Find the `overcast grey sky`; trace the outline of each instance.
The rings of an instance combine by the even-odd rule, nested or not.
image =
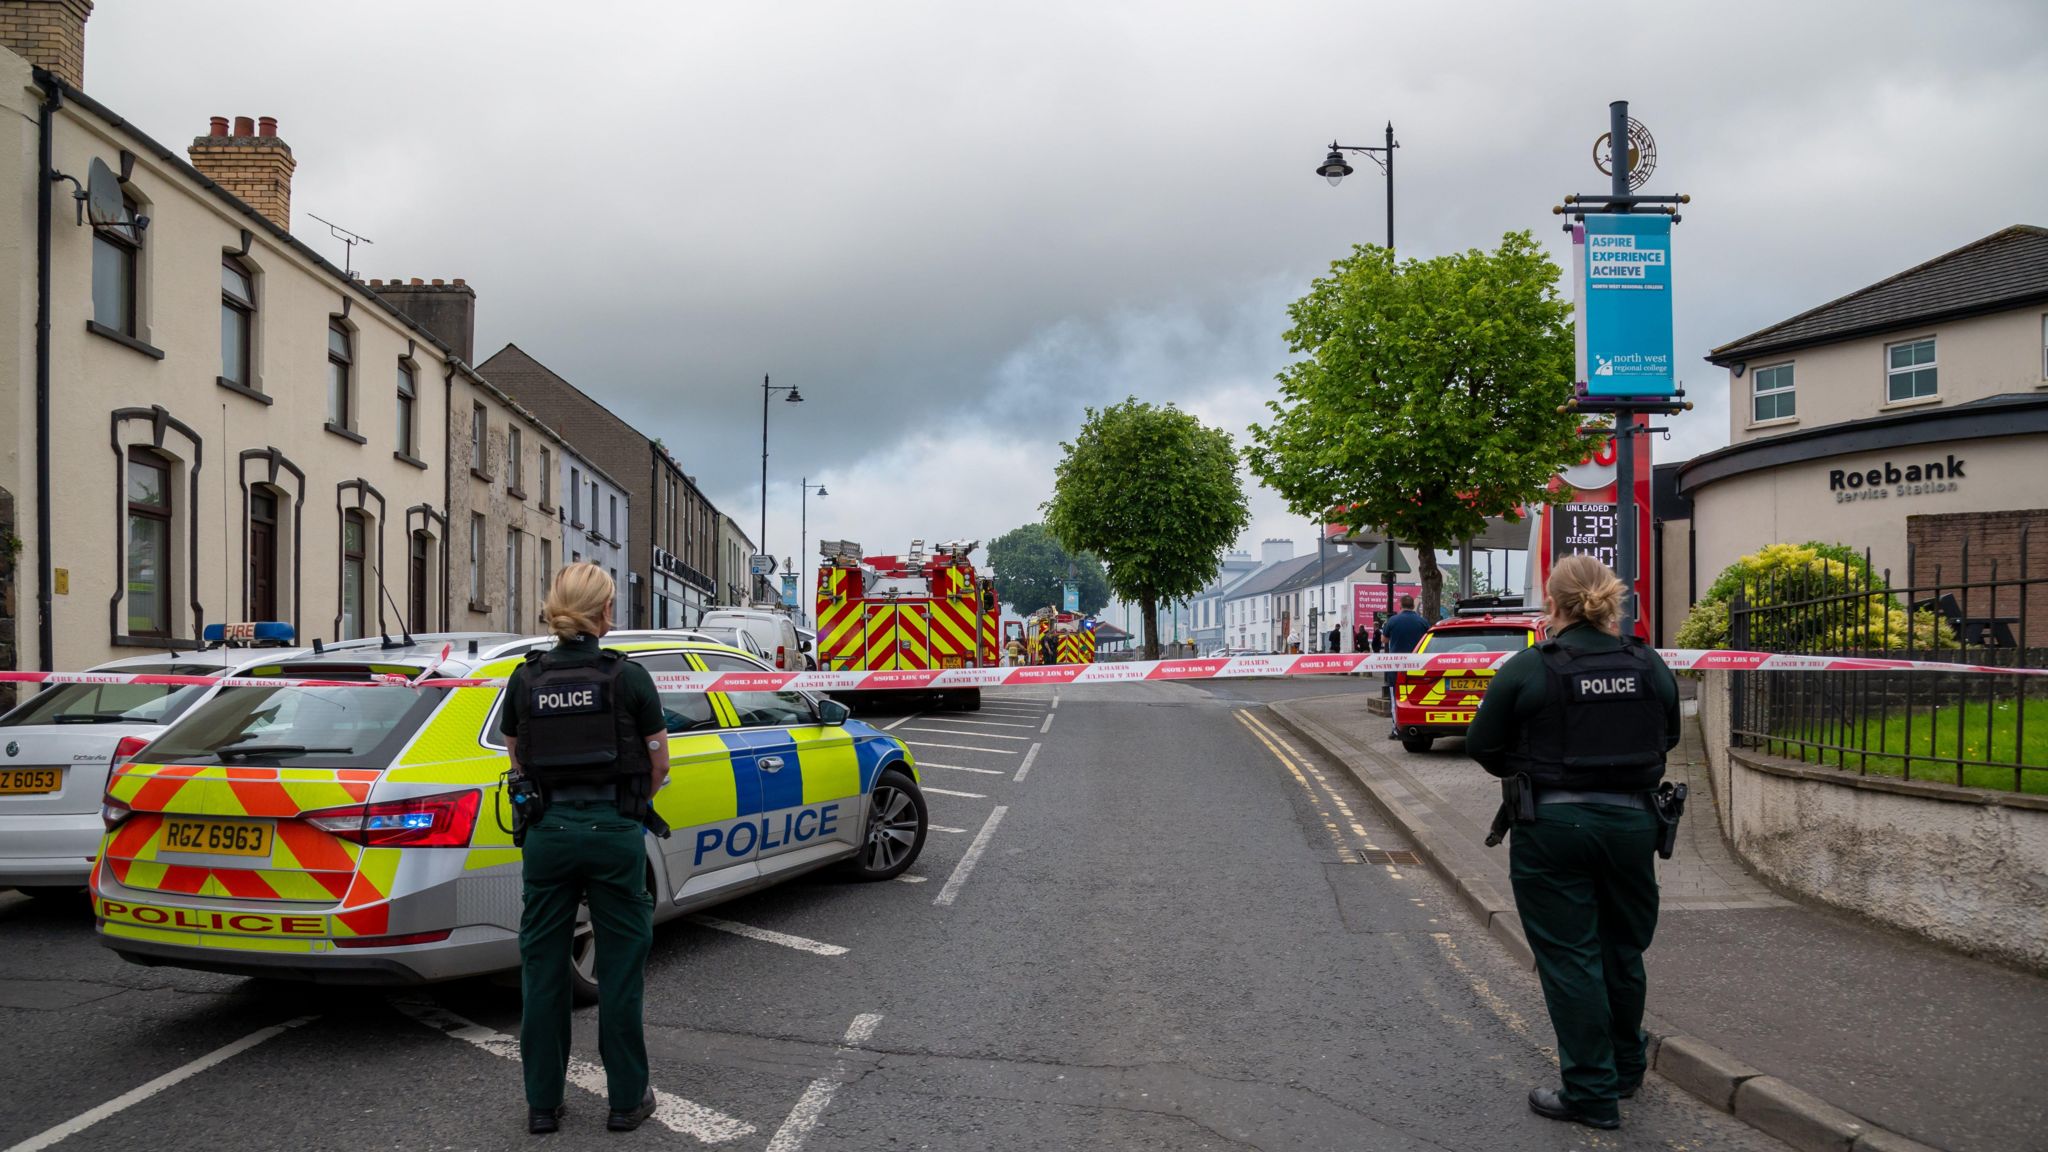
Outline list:
[[[991,537],[1037,516],[1058,450],[1088,407],[1134,395],[1177,402],[1241,436],[1275,392],[1287,303],[1351,243],[1383,237],[1383,184],[1370,166],[1334,190],[1312,172],[1331,139],[1374,144],[1390,118],[1398,135],[1396,246],[1413,257],[1496,243],[1505,230],[1532,229],[1563,264],[1567,248],[1549,209],[1564,192],[1603,189],[1588,157],[1611,99],[1626,98],[1658,139],[1660,162],[1649,191],[1694,195],[1673,243],[1679,360],[1700,411],[1679,420],[1659,459],[1682,458],[1725,442],[1725,380],[1697,358],[1711,347],[2013,223],[2048,224],[2048,6],[2040,3],[1728,3],[1637,6],[1622,17],[1520,3],[848,3],[386,2],[317,5],[238,0],[99,0],[88,30],[86,89],[163,142],[182,149],[213,115],[275,115],[296,156],[295,230],[340,261],[312,211],[373,238],[355,262],[367,276],[466,277],[479,293],[478,359],[512,340],[672,447],[718,503],[753,531],[758,505],[761,374],[802,387],[807,403],[773,408],[769,546],[784,556],[795,550],[798,475],[830,484],[831,498],[811,501],[810,533],[896,552],[912,538]],[[1271,534],[1313,539],[1270,493],[1256,491],[1249,542]]]

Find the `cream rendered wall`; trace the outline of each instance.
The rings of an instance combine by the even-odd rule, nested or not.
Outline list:
[[[2048,472],[2042,463],[2048,447],[2037,435],[1958,441],[1813,459],[1716,481],[1693,491],[1697,562],[1702,594],[1718,572],[1741,556],[1774,542],[1803,542],[1810,539],[1870,548],[1875,569],[1890,569],[1900,583],[1906,579],[1906,531],[1908,515],[2037,508],[2048,495]],[[1965,464],[1954,491],[1900,496],[1894,486],[1881,486],[1884,498],[1840,500],[1830,488],[1830,472],[1883,469],[1888,461],[1902,469],[1911,464],[1946,461],[1952,454]]]
[[[124,146],[136,154],[131,188],[146,201],[138,335],[164,353],[161,361],[84,329],[91,312],[91,228],[75,224],[67,184],[54,188],[51,344],[54,566],[69,573],[69,593],[55,597],[56,665],[69,669],[139,652],[113,641],[109,598],[125,592],[116,539],[125,528],[120,454],[109,433],[115,409],[159,407],[197,434],[197,450],[174,432],[164,449],[181,459],[173,552],[173,631],[180,640],[196,639],[198,623],[242,619],[245,589],[240,451],[275,448],[306,474],[299,505],[300,637],[335,638],[339,606],[341,500],[357,502],[337,486],[360,481],[373,521],[368,561],[382,565],[402,610],[406,602],[406,509],[443,506],[443,461],[434,449],[444,417],[439,351],[382,309],[365,290],[346,284],[272,238],[238,211],[88,112],[67,105],[56,121],[55,167],[82,179],[95,156],[117,170]],[[7,97],[27,119],[21,154],[8,148],[18,206],[0,218],[0,245],[17,259],[22,324],[7,327],[9,412],[22,414],[9,431],[11,487],[31,514],[33,341],[20,338],[34,318],[34,96],[9,83]],[[269,405],[217,385],[220,367],[219,272],[221,254],[239,249],[244,227],[255,235],[246,260],[256,271],[257,314],[253,378]],[[342,312],[355,333],[353,425],[363,444],[325,430],[328,317]],[[395,460],[396,370],[408,351],[417,365],[419,441],[427,469]],[[34,641],[34,523],[24,523],[22,633]],[[365,616],[374,629],[399,625],[366,571]],[[289,568],[280,571],[280,614],[292,619]],[[149,422],[129,422],[114,438],[153,439]],[[195,553],[189,530],[197,519],[196,583],[188,582]],[[0,63],[20,79],[17,59],[0,53]],[[293,524],[279,527],[289,555]]]
[[[455,479],[451,535],[455,542],[451,570],[451,627],[457,630],[502,630],[525,634],[539,633],[543,587],[540,541],[548,540],[557,568],[562,562],[563,527],[554,512],[540,509],[541,447],[560,455],[562,447],[549,431],[459,370],[454,376],[446,455]],[[470,564],[471,515],[480,511],[485,517],[482,553],[481,600],[471,601]],[[508,576],[507,532],[513,528],[523,533],[518,614],[513,614]],[[471,434],[474,408],[481,403],[488,419],[484,475],[471,468]],[[519,469],[511,468],[510,432],[516,426],[520,431]],[[562,500],[560,486],[551,485],[553,500]]]
[[[1730,370],[1730,441],[1735,442],[1937,404],[1950,406],[2005,393],[2024,392],[2043,387],[2043,309],[2038,306],[1895,331],[1881,336],[1802,349],[1780,356],[1763,356],[1750,360],[1741,379]],[[1894,404],[1886,403],[1886,345],[1931,336],[1936,339],[1939,396]],[[1756,371],[1789,362],[1794,365],[1797,415],[1792,419],[1752,423],[1752,384]]]

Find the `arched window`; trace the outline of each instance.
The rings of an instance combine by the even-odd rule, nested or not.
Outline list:
[[[128,451],[126,489],[127,528],[126,583],[127,634],[137,636],[171,636],[173,471],[169,461],[146,448],[134,447]]]
[[[222,267],[221,334],[221,380],[251,390],[255,387],[252,361],[253,331],[256,307],[252,276],[247,266],[234,256],[223,256]]]
[[[365,590],[367,518],[361,511],[349,510],[344,513],[342,534],[341,639],[355,639],[364,635],[365,619]]]

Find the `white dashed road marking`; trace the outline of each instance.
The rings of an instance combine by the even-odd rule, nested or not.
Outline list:
[[[312,1022],[316,1016],[304,1016],[256,1031],[151,1080],[109,1101],[10,1147],[6,1152],[35,1152],[61,1142],[103,1120],[151,1097],[176,1084],[288,1031]]]
[[[1040,729],[1041,734],[1049,733],[1050,728],[1055,717],[1053,713],[1048,713],[1045,717]]]
[[[974,870],[978,861],[987,848],[996,829],[1006,813],[1008,806],[998,805],[994,809],[942,888],[934,903],[939,906],[949,906],[953,904],[960,890]]]
[[[892,730],[902,724],[918,718],[923,713],[914,713],[898,719],[882,726],[882,730],[887,731]]]
[[[961,791],[929,786],[922,786],[921,791],[928,794],[934,794],[965,798],[979,799],[986,798],[986,794]]]
[[[928,877],[916,875],[903,874],[895,878],[900,882],[910,884],[920,884],[928,881]]]
[[[1002,727],[1025,728],[1032,727],[1029,723],[1021,723],[1010,720],[998,720],[978,719],[956,716],[948,716],[941,718],[934,718],[934,722],[941,722],[951,724],[965,724]]]
[[[729,1142],[754,1133],[754,1126],[718,1111],[657,1089],[654,1120],[672,1131],[711,1144]],[[392,1000],[394,1007],[424,1025],[471,1044],[484,1051],[516,1063],[520,1060],[518,1040],[453,1014],[427,1000],[409,997]],[[572,1057],[568,1073],[568,1083],[603,1098],[607,1093],[604,1070],[598,1065]]]
[[[1029,741],[1029,735],[1017,736],[1003,734],[936,728],[906,728],[904,731],[949,735],[950,736],[1000,740]]]
[[[1028,751],[1020,767],[1014,777],[1012,782],[1019,782],[1023,781],[1033,765],[1041,745],[1035,742]]]
[[[811,1082],[767,1146],[767,1152],[799,1152],[806,1138],[818,1125],[842,1082],[840,1078],[846,1071],[844,1062],[840,1060],[833,1077],[821,1077]],[[869,1041],[881,1023],[882,1017],[880,1013],[866,1013],[856,1017],[845,1034],[841,1051],[855,1049]]]
[[[967,829],[954,827],[934,825],[928,825],[928,831],[941,833],[956,834],[964,833]]]
[[[829,944],[797,936],[712,917],[699,915],[690,917],[690,921],[701,926],[760,941],[779,945],[822,956],[839,956],[847,954],[849,949],[843,946]]]
[[[1001,770],[933,763],[929,761],[919,761],[917,766],[921,769],[930,768],[994,775],[1002,774]]]
[[[916,740],[906,740],[906,744],[915,747],[938,748],[1002,754],[1017,754],[1016,750],[931,742]]]

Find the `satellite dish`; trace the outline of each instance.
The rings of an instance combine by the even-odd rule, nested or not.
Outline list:
[[[90,161],[86,194],[88,218],[95,227],[109,226],[124,227],[131,225],[132,221],[127,214],[125,199],[119,179],[104,161],[96,157]]]

